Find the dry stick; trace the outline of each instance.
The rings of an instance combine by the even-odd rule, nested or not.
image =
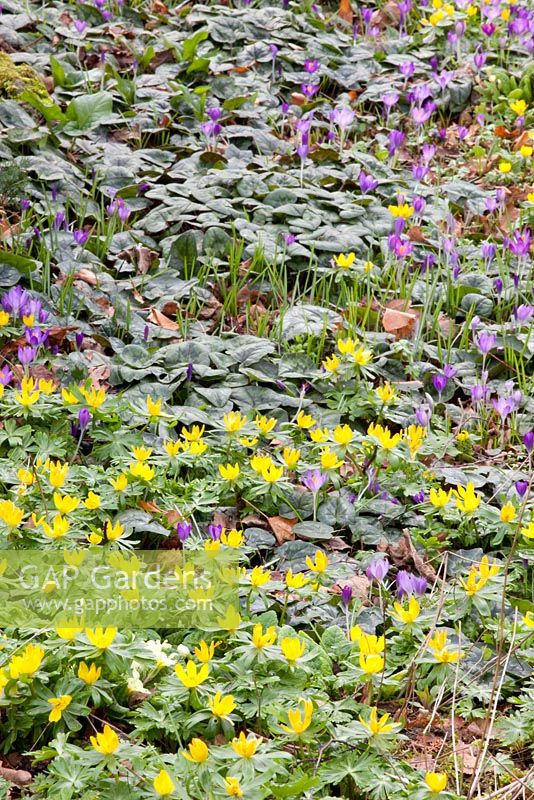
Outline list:
[[[456,697],[459,675],[459,668],[461,659],[459,658],[456,663],[455,677],[454,681],[451,711],[451,732],[453,748],[453,755],[455,774],[456,792],[459,796],[460,793],[460,785],[459,768],[456,747],[456,730],[455,721],[456,701]],[[459,621],[459,647],[461,651],[462,638],[461,627],[461,621]]]
[[[490,721],[482,749],[479,755],[478,762],[473,780],[468,796],[470,799],[478,785],[492,734],[499,700],[511,656],[516,634],[518,618],[518,612],[516,608],[515,612],[511,643],[502,671],[497,689],[494,695],[492,713],[491,711]]]

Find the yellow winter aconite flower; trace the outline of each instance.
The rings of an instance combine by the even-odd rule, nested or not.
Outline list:
[[[388,428],[378,424],[371,423],[368,427],[368,435],[372,436],[377,439],[381,447],[387,450],[394,449],[401,440],[401,434],[392,434]]]
[[[118,735],[115,732],[110,726],[106,724],[102,732],[97,733],[95,736],[90,736],[90,741],[94,749],[101,754],[106,756],[111,755],[118,749],[120,742]]]
[[[527,194],[527,201],[534,204],[534,192]]]
[[[401,203],[403,204],[391,205],[388,206],[388,210],[394,218],[400,218],[405,220],[409,218],[414,212],[414,208],[407,203]]]
[[[469,514],[476,510],[479,506],[481,501],[481,495],[476,493],[472,482],[468,482],[467,486],[465,487],[458,485],[455,491],[456,501],[457,508],[464,514]]]
[[[198,738],[193,738],[188,746],[188,751],[182,751],[183,757],[194,763],[203,763],[209,758],[209,750],[205,742]]]
[[[223,696],[221,692],[217,692],[214,697],[208,699],[208,704],[212,714],[219,719],[227,719],[237,706],[233,695],[227,695]]]
[[[220,628],[229,632],[235,632],[239,627],[241,623],[241,617],[237,610],[233,606],[229,606],[226,611],[224,618],[218,618],[217,621]]]
[[[243,428],[247,421],[247,418],[238,411],[236,412],[232,411],[224,414],[224,425],[228,433],[234,433],[239,432]]]
[[[243,758],[249,759],[254,756],[262,740],[251,734],[247,738],[242,730],[238,737],[234,737],[231,743],[232,748],[237,755]]]
[[[0,310],[0,327],[2,327],[6,326],[9,322],[9,313],[3,310]]]
[[[339,352],[343,355],[348,355],[353,353],[358,343],[357,340],[353,340],[350,336],[346,338],[337,340],[337,345]]]
[[[310,415],[301,410],[297,413],[296,422],[299,428],[304,429],[308,429],[312,427],[316,424],[316,420]]]
[[[306,556],[305,560],[306,564],[311,571],[318,573],[322,573],[328,568],[329,560],[325,553],[317,549],[314,556],[315,560],[312,560],[310,556]]]
[[[378,711],[376,705],[370,709],[369,719],[365,720],[360,714],[359,718],[359,722],[372,736],[386,734],[392,731],[395,727],[395,723],[388,723],[391,714],[386,713],[378,719]]]
[[[281,640],[280,645],[282,653],[289,663],[293,664],[303,656],[306,648],[305,642],[298,637],[286,637]]]
[[[9,500],[0,500],[0,520],[9,527],[13,528],[17,528],[20,524],[24,516],[24,511]]]
[[[532,155],[534,150],[533,146],[523,145],[519,148],[519,151],[520,155],[524,158],[530,158]]]
[[[355,640],[358,642],[360,652],[366,655],[381,654],[385,649],[385,639],[384,635],[378,636],[374,634],[370,634],[363,632],[361,630],[355,634],[356,636]]]
[[[255,423],[257,427],[261,434],[265,435],[271,432],[277,424],[277,420],[274,418],[267,418],[266,416],[258,414],[255,419]]]
[[[79,679],[83,681],[87,685],[92,685],[97,682],[101,675],[102,668],[93,663],[87,665],[83,660],[79,665],[77,675]]]
[[[334,441],[341,446],[346,446],[352,441],[354,436],[354,432],[350,426],[346,424],[342,425],[339,425],[334,429],[333,434]]]
[[[422,426],[411,424],[404,432],[403,430],[404,437],[408,444],[411,458],[413,459],[422,446],[428,430]]]
[[[228,796],[235,797],[243,797],[244,793],[240,785],[240,783],[237,777],[228,776],[224,779],[225,781],[225,789]]]
[[[271,573],[269,570],[265,570],[262,566],[255,566],[252,570],[249,576],[249,580],[252,586],[256,588],[259,588],[269,582],[271,577]]]
[[[355,363],[359,366],[365,366],[371,361],[373,356],[372,351],[362,345],[352,353],[352,357]]]
[[[229,531],[223,531],[221,535],[220,541],[224,544],[230,547],[236,548],[241,547],[244,542],[244,536],[242,531],[237,531],[236,529],[232,529]]]
[[[459,431],[456,437],[458,442],[462,443],[468,441],[470,437],[470,435],[468,431],[462,430],[463,431]]]
[[[198,660],[203,664],[207,664],[213,659],[216,647],[221,643],[212,641],[209,646],[205,640],[201,640],[198,647],[195,647],[194,652]]]
[[[297,707],[287,711],[289,725],[281,724],[282,729],[288,733],[299,736],[309,728],[312,720],[313,712],[313,702],[309,699],[301,698]]]
[[[109,541],[115,541],[121,537],[124,532],[124,528],[118,520],[113,525],[110,520],[106,520],[104,524],[104,530],[106,537]]]
[[[263,633],[263,626],[259,623],[254,625],[252,635],[252,643],[256,648],[260,650],[275,643],[277,635],[275,627],[273,626],[268,627]]]
[[[480,565],[472,565],[468,575],[467,580],[460,578],[460,582],[465,590],[468,596],[472,596],[484,588],[488,581],[499,573],[500,567],[495,561],[490,565],[489,560],[487,556],[483,556]]]
[[[508,161],[504,160],[501,160],[498,165],[498,171],[503,174],[506,174],[510,172],[512,168],[512,163]]]
[[[323,443],[327,441],[330,435],[330,432],[328,428],[321,428],[319,427],[310,432],[310,439],[315,443]]]
[[[148,464],[143,462],[132,462],[129,466],[130,473],[135,477],[140,479],[146,482],[150,482],[154,478],[155,474],[155,469]]]
[[[421,607],[419,603],[412,594],[409,601],[408,608],[404,608],[402,604],[398,602],[394,603],[395,614],[394,615],[398,620],[406,624],[410,624],[416,621],[420,614]]]
[[[79,633],[83,632],[83,628],[77,625],[77,620],[72,620],[66,621],[59,626],[55,628],[56,634],[62,639],[66,641],[74,641]]]
[[[68,405],[72,405],[80,402],[76,395],[72,392],[66,388],[62,388],[61,393],[63,401]]]
[[[29,407],[35,404],[38,400],[40,396],[40,390],[36,388],[32,379],[23,379],[21,383],[21,391],[14,393],[15,400],[24,407]]]
[[[85,634],[89,642],[97,649],[104,650],[111,646],[116,637],[117,631],[116,627],[109,626],[104,629],[103,627],[89,628],[85,628]]]
[[[110,482],[115,491],[120,492],[124,491],[128,484],[128,480],[127,475],[123,473],[114,479],[110,479]]]
[[[382,671],[386,662],[381,655],[375,654],[369,654],[367,655],[361,652],[359,658],[359,663],[360,667],[364,673],[371,675]]]
[[[76,510],[80,502],[81,501],[77,498],[66,495],[62,496],[59,492],[53,492],[53,501],[56,508],[61,514],[66,514],[71,513]]]
[[[51,461],[48,466],[49,472],[49,481],[53,488],[61,488],[64,484],[68,475],[69,467],[68,463],[62,464],[59,460],[55,462]]]
[[[52,520],[52,526],[42,517],[37,523],[42,527],[44,533],[48,538],[55,539],[63,537],[70,530],[70,524],[69,520],[57,513]]]
[[[530,539],[534,539],[534,520],[530,520],[527,526],[521,528],[521,534],[527,538]]]
[[[92,386],[90,391],[80,387],[80,392],[86,401],[87,405],[96,410],[105,402],[106,398],[106,394],[103,388],[96,389]]]
[[[276,483],[282,478],[283,474],[283,466],[277,466],[274,464],[264,467],[261,471],[261,478],[268,483]]]
[[[63,696],[49,698],[47,701],[52,707],[48,718],[50,722],[56,722],[60,721],[63,713],[70,704],[72,700],[72,696],[68,695],[61,695]]]
[[[27,486],[31,485],[35,481],[35,477],[34,473],[30,470],[24,468],[20,468],[17,472],[17,479],[22,483]]]
[[[328,448],[322,449],[321,458],[321,467],[326,470],[338,469],[344,464],[343,460],[338,458],[337,453],[333,451]]]
[[[182,448],[182,442],[178,441],[167,440],[163,444],[164,449],[169,457],[176,457]]]
[[[55,384],[54,384],[53,380],[48,380],[41,378],[38,382],[38,387],[40,391],[44,394],[49,395],[53,393],[55,388]]]
[[[395,389],[394,389],[388,381],[384,385],[380,386],[375,389],[375,393],[384,404],[388,404],[393,402],[397,398],[397,393]]]
[[[43,660],[45,653],[44,649],[38,645],[30,643],[24,649],[20,655],[13,655],[9,663],[9,671],[11,679],[17,679],[24,676],[32,677],[37,672]]]
[[[233,465],[229,463],[225,465],[221,464],[218,466],[219,472],[222,478],[230,482],[236,480],[240,473],[240,468],[237,463]]]
[[[524,115],[528,107],[526,101],[522,99],[513,101],[509,104],[511,109],[516,115],[520,116]]]
[[[336,372],[339,368],[341,363],[338,357],[334,353],[332,355],[326,358],[322,361],[322,365],[327,372]]]
[[[447,631],[435,632],[434,637],[430,639],[428,643],[430,648],[433,652],[434,658],[441,663],[456,663],[462,656],[461,651],[454,651],[449,649],[447,645]]]
[[[189,430],[184,426],[182,427],[181,432],[183,438],[190,442],[195,441],[199,441],[202,437],[205,431],[205,425],[200,426],[196,424],[192,426],[191,430]]]
[[[349,269],[353,265],[355,258],[355,252],[351,252],[347,254],[342,253],[334,257],[334,261],[337,266],[344,269]]]
[[[436,793],[440,793],[446,789],[447,783],[447,776],[445,773],[427,772],[425,775],[425,782],[431,792]]]
[[[292,589],[300,589],[310,581],[302,572],[298,572],[294,574],[291,567],[286,574],[285,579],[286,584],[287,588]]]
[[[101,503],[100,496],[93,492],[94,491],[89,491],[87,498],[83,501],[85,506],[89,510],[95,510],[99,508]]]
[[[162,416],[162,410],[161,412],[162,402],[161,398],[156,401],[155,402],[149,394],[146,399],[146,407],[149,417],[156,418]]]
[[[153,780],[153,787],[157,795],[161,797],[168,797],[175,791],[175,785],[168,772],[163,768]]]
[[[441,508],[447,505],[451,498],[452,494],[452,490],[445,492],[442,488],[436,489],[431,487],[429,494],[429,499],[432,505],[437,508]]]
[[[529,628],[534,628],[534,615],[532,611],[528,611],[524,617],[522,619],[523,624]]]
[[[153,451],[152,448],[147,448],[143,446],[139,446],[137,447],[133,447],[132,450],[133,455],[138,462],[144,462],[148,460],[152,454]]]
[[[183,685],[188,688],[195,688],[199,686],[207,680],[209,673],[209,668],[207,664],[203,664],[199,669],[193,660],[188,660],[185,669],[179,664],[175,664],[175,672],[178,678]]]
[[[192,455],[202,455],[208,448],[208,444],[201,440],[197,441],[189,442],[189,453]]]
[[[284,462],[287,468],[291,469],[296,466],[296,465],[300,459],[301,451],[290,447],[285,447],[282,454]]]

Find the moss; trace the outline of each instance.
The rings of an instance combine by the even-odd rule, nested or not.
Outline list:
[[[23,92],[27,90],[31,90],[40,97],[45,98],[50,97],[43,81],[37,73],[30,67],[26,65],[16,65],[7,54],[0,52],[0,97],[6,97],[10,99],[18,99]]]

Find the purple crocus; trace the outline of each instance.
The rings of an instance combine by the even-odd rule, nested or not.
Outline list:
[[[91,414],[87,408],[82,408],[78,413],[78,424],[80,432],[84,432],[89,425],[92,419]]]
[[[87,22],[81,19],[75,19],[73,24],[75,29],[77,33],[81,35],[85,30],[87,27]]]
[[[512,237],[505,240],[505,242],[509,250],[515,255],[521,258],[528,256],[531,244],[531,232],[529,228],[524,228],[523,231],[519,231],[518,229],[514,230]]]
[[[379,182],[370,175],[366,174],[363,170],[361,170],[358,177],[358,181],[362,194],[366,194],[374,190],[378,186]]]
[[[320,68],[320,64],[317,59],[313,59],[307,58],[304,63],[304,70],[310,74],[314,73]]]
[[[318,468],[313,470],[307,470],[305,476],[302,480],[302,484],[314,494],[317,494],[322,487],[328,480],[328,475],[322,473]]]
[[[185,521],[181,521],[176,524],[176,528],[177,534],[181,542],[184,542],[190,535],[192,531],[192,524]]]
[[[311,83],[301,83],[300,87],[302,94],[304,94],[306,98],[311,99],[319,90],[319,85]]]
[[[222,534],[223,526],[220,524],[216,525],[211,523],[208,527],[208,533],[211,539],[215,541],[219,540]]]
[[[399,149],[405,141],[405,135],[401,130],[394,129],[389,132],[388,137],[388,153],[390,157],[394,156]]]
[[[499,397],[498,399],[492,399],[491,403],[494,409],[497,413],[501,419],[501,421],[504,425],[506,418],[514,409],[514,405],[510,398]]]
[[[81,229],[74,229],[72,233],[74,241],[76,245],[83,246],[87,241],[89,237],[89,232]]]
[[[22,347],[18,346],[17,355],[19,361],[21,365],[26,366],[33,362],[36,357],[37,353],[37,348],[28,346]]]
[[[426,579],[422,577],[416,576],[409,572],[401,569],[397,574],[396,579],[397,593],[397,597],[399,600],[406,596],[416,595],[421,596],[427,591],[428,583]]]
[[[524,446],[529,454],[534,450],[534,431],[525,433],[522,438]]]
[[[448,377],[442,373],[438,373],[432,377],[432,381],[433,385],[439,396],[443,393],[448,383]]]
[[[513,316],[515,320],[518,325],[529,323],[531,319],[534,314],[534,306],[522,304],[514,308]]]
[[[371,581],[375,581],[380,584],[386,576],[390,568],[390,564],[387,558],[382,557],[372,560],[366,569],[366,576]]]
[[[482,355],[485,356],[495,347],[496,341],[496,335],[490,332],[482,331],[474,337],[474,342],[477,348]]]
[[[523,498],[527,491],[529,486],[529,482],[525,480],[519,480],[515,482],[515,488],[519,497]]]
[[[341,600],[344,606],[348,606],[352,600],[353,594],[353,590],[350,585],[346,585],[342,588],[341,595]]]

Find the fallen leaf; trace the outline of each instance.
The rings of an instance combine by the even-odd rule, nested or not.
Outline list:
[[[519,130],[510,131],[503,125],[497,125],[494,130],[495,135],[500,138],[505,139],[516,139],[519,135]]]
[[[79,280],[93,286],[97,286],[98,280],[96,275],[91,269],[83,268],[74,274],[74,279]]]
[[[389,308],[385,310],[382,319],[382,326],[387,333],[393,333],[396,339],[411,338],[415,330],[417,315],[413,313],[404,312]]]
[[[408,229],[407,234],[410,240],[417,243],[426,243],[427,241],[422,229],[418,226],[413,225]]]
[[[167,330],[171,330],[175,331],[179,329],[178,324],[172,320],[156,308],[151,308],[147,317],[149,321]]]
[[[0,766],[0,777],[4,778],[5,780],[18,786],[26,785],[32,782],[32,774],[25,770],[18,770]]]
[[[268,521],[279,545],[283,544],[284,542],[294,540],[295,536],[293,532],[293,526],[297,523],[297,519],[287,518],[280,516],[275,516],[271,517],[268,517]]]
[[[338,16],[352,26],[354,16],[350,0],[340,0],[338,11]]]

